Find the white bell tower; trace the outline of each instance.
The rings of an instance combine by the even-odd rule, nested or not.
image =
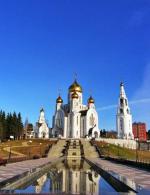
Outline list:
[[[130,112],[130,109],[128,104],[128,100],[126,96],[126,94],[124,89],[124,85],[122,82],[120,85],[120,91],[119,102],[117,111],[117,115],[116,120],[117,118],[116,124],[117,122],[117,128],[118,138],[123,139],[133,139],[132,124],[132,116]]]

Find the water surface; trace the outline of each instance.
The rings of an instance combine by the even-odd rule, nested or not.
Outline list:
[[[18,189],[15,190],[14,193],[38,193],[36,194],[43,193],[54,193],[54,194],[58,193],[79,194],[88,194],[95,195],[105,193],[105,194],[109,192],[110,193],[117,194],[112,186],[107,182],[98,174],[94,171],[92,167],[84,161],[79,160],[75,159],[71,159],[66,161],[60,162],[52,166],[49,171],[48,171],[38,178],[35,178],[35,180],[31,181],[30,184],[25,184]]]

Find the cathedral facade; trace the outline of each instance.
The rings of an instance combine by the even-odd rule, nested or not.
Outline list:
[[[57,137],[68,138],[75,138],[94,137],[98,137],[100,136],[100,132],[98,126],[98,115],[95,108],[94,99],[90,96],[88,100],[87,105],[83,105],[83,94],[82,87],[78,84],[76,80],[75,80],[73,84],[69,87],[68,92],[68,102],[67,104],[63,104],[63,99],[59,96],[56,101],[56,107],[55,114],[53,117],[53,125],[52,132],[53,136]]]

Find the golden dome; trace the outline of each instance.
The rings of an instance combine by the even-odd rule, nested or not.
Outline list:
[[[91,95],[88,100],[88,104],[93,103],[94,105],[94,100]]]
[[[63,101],[60,95],[59,95],[58,99],[57,97],[56,103],[63,103]]]
[[[72,98],[78,98],[78,95],[76,91],[74,93],[73,91]]]
[[[82,92],[82,87],[78,84],[76,80],[75,80],[73,84],[69,87],[69,92]]]

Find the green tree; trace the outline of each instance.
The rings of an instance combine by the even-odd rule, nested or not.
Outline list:
[[[0,113],[0,140],[3,140],[5,137],[6,127],[6,123],[5,112],[1,110]]]
[[[21,114],[22,113],[16,114],[16,112],[12,113],[14,114],[8,113],[7,116],[6,116],[5,112],[1,110],[0,113],[0,140],[7,139],[11,138],[10,137],[10,136],[14,136],[15,139],[19,139],[22,136],[23,132],[23,126]]]
[[[150,130],[148,130],[147,135],[148,140],[150,140]]]
[[[19,112],[17,120],[17,128],[18,138],[20,139],[21,136],[23,136],[23,124],[22,120],[21,113]]]

